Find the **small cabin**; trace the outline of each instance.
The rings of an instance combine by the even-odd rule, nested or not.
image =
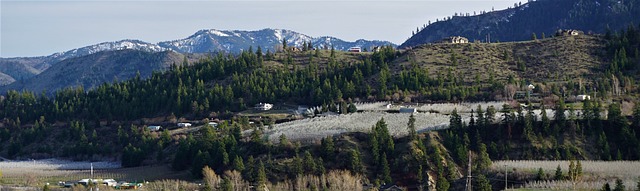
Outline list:
[[[356,52],[357,53],[362,52],[362,51],[361,47],[352,47],[348,49],[348,52]]]
[[[156,132],[154,131],[159,131],[163,128],[160,126],[148,126],[147,129],[148,127],[149,131]]]

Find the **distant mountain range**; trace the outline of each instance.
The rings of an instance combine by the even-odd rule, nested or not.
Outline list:
[[[158,46],[183,53],[196,53],[217,52],[221,51],[231,53],[237,53],[250,47],[255,49],[259,46],[265,51],[269,50],[274,51],[274,46],[282,44],[282,40],[286,39],[288,46],[301,46],[306,42],[311,42],[314,47],[323,48],[328,48],[333,47],[337,50],[346,50],[352,47],[359,47],[369,49],[376,46],[388,45],[397,46],[389,41],[381,41],[375,40],[371,41],[361,39],[354,42],[349,42],[333,37],[318,37],[316,38],[290,30],[276,29],[265,29],[257,31],[241,31],[237,30],[231,31],[224,31],[212,29],[208,30],[202,30],[184,39],[162,42],[158,43]]]
[[[604,33],[609,29],[614,32],[632,25],[640,24],[640,0],[538,0],[518,5],[512,8],[475,15],[455,16],[445,20],[432,23],[418,32],[402,44],[399,48],[412,47],[422,44],[434,42],[450,36],[460,36],[467,37],[471,42],[478,41],[486,42],[488,40],[496,42],[531,40],[535,32],[536,38],[542,38],[543,34],[547,37],[554,35],[558,29],[574,29],[581,30],[587,33]]]
[[[231,53],[238,53],[251,47],[255,50],[261,46],[264,52],[268,50],[273,51],[275,46],[281,44],[285,38],[289,46],[301,46],[306,42],[311,42],[314,47],[323,48],[333,47],[338,50],[344,50],[356,46],[369,49],[372,47],[386,45],[397,46],[391,42],[374,40],[370,41],[361,39],[354,42],[349,42],[333,37],[321,37],[315,38],[294,31],[281,29],[265,29],[257,31],[224,31],[211,29],[209,30],[201,30],[184,39],[161,42],[156,44],[135,40],[123,40],[112,42],[106,42],[75,49],[46,56],[32,57],[0,58],[0,87],[7,86],[0,89],[3,92],[10,89],[20,90],[24,89],[35,90],[43,90],[43,88],[30,88],[39,84],[57,83],[58,81],[50,81],[46,83],[40,83],[38,79],[54,80],[57,78],[36,78],[59,63],[64,63],[63,67],[81,67],[98,63],[114,65],[123,65],[119,67],[128,69],[119,72],[134,73],[141,70],[147,70],[143,64],[139,63],[133,67],[125,65],[131,65],[130,61],[120,59],[113,63],[114,57],[121,53],[131,53],[127,51],[118,50],[134,50],[148,53],[173,52],[164,54],[173,58],[181,54],[193,54],[218,52]],[[95,78],[89,83],[85,80],[78,79],[74,81],[71,77],[86,77],[86,73],[66,76],[64,82],[59,82],[61,85],[49,86],[48,92],[71,85],[83,85],[90,88],[105,81],[95,79],[105,79],[109,81],[114,77],[118,77],[119,74],[112,70],[105,72],[100,72],[101,69],[108,69],[116,66],[96,66],[90,70],[100,75],[112,74],[116,76],[105,76],[105,78]],[[162,61],[163,59],[149,59],[149,54],[139,53],[139,54],[124,56],[131,59],[141,61]],[[69,60],[106,51],[117,51],[113,53],[109,53],[110,57],[98,56],[91,56],[77,60]],[[165,62],[159,63],[146,63],[150,65],[167,66]],[[121,81],[132,75],[123,75]],[[164,67],[156,67],[155,69],[161,69]],[[81,62],[85,65],[76,65]],[[59,72],[65,71],[55,70]]]

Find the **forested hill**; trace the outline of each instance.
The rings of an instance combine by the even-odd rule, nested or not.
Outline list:
[[[399,47],[411,47],[421,44],[433,42],[449,36],[465,36],[471,41],[479,40],[484,42],[489,38],[491,42],[498,42],[530,40],[534,33],[539,38],[544,35],[548,37],[555,34],[558,29],[574,29],[581,30],[587,33],[597,33],[604,34],[608,29],[615,31],[626,28],[630,24],[637,25],[640,21],[640,0],[621,1],[617,0],[539,0],[517,5],[518,6],[504,10],[487,12],[482,10],[478,13],[457,13],[453,16],[435,21],[431,21]]]
[[[86,89],[91,89],[105,83],[127,80],[135,77],[148,78],[154,71],[158,72],[166,70],[173,64],[182,64],[185,57],[186,56],[172,51],[156,52],[149,52],[138,50],[118,50],[116,51],[106,51],[75,58],[70,58],[57,63],[41,73],[31,78],[4,86],[0,86],[0,92],[6,92],[10,90],[23,91],[27,91],[51,94],[56,91],[69,87],[82,87]]]

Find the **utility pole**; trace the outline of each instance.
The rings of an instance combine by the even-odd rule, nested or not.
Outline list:
[[[468,174],[466,182],[466,190],[468,191],[472,191],[472,181],[471,177],[472,179],[471,170],[472,166],[471,165],[471,153],[472,152],[468,151]]]
[[[505,190],[507,190],[508,185],[508,181],[507,177],[508,177],[507,165],[504,165],[505,169]]]

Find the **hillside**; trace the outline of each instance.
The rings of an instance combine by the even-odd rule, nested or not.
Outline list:
[[[45,92],[49,94],[61,89],[69,87],[77,87],[81,86],[87,89],[91,89],[104,83],[130,79],[136,77],[137,73],[142,78],[148,78],[155,71],[161,71],[167,69],[173,64],[182,64],[184,57],[183,55],[170,51],[154,53],[134,50],[121,50],[119,51],[112,51],[100,52],[80,57],[67,59],[52,66],[37,76],[2,87],[0,87],[0,92],[4,92],[11,90],[38,92]]]
[[[477,76],[481,82],[488,82],[492,76],[495,80],[506,81],[510,76],[518,80],[524,80],[530,83],[544,83],[563,82],[581,79],[585,82],[591,82],[601,76],[607,65],[605,40],[597,36],[582,35],[578,36],[563,36],[530,41],[498,43],[438,44],[421,45],[405,52],[393,62],[393,71],[399,71],[403,67],[411,67],[411,63],[415,63],[424,68],[428,69],[431,75],[444,74],[450,70],[466,84],[474,84]]]
[[[489,38],[491,42],[501,42],[530,40],[535,32],[538,38],[544,35],[548,37],[555,34],[558,29],[574,29],[581,30],[587,33],[598,33],[603,34],[609,29],[613,31],[624,29],[629,25],[640,23],[640,2],[636,0],[623,1],[611,0],[539,0],[521,4],[516,7],[497,11],[485,12],[475,15],[456,15],[447,19],[431,23],[404,42],[400,47],[411,47],[426,43],[431,43],[450,36],[463,36],[468,38],[471,42],[476,41],[486,42]]]

